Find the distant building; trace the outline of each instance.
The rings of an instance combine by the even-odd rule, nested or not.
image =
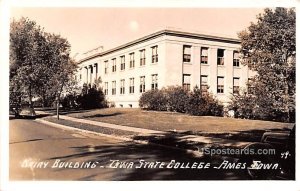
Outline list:
[[[238,50],[241,42],[237,39],[171,30],[163,30],[105,51],[99,52],[85,57],[78,61],[79,69],[76,78],[82,83],[93,84],[95,80],[101,77],[103,90],[106,95],[109,102],[114,103],[116,107],[138,107],[138,100],[142,93],[151,89],[159,89],[163,87],[178,85],[190,90],[197,85],[204,92],[211,92],[218,99],[225,104],[229,101],[232,93],[236,93],[241,90],[241,87],[246,88],[247,81],[254,76],[254,72],[250,71],[247,66],[245,66],[240,63]]]

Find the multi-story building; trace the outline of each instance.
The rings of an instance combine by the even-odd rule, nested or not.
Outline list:
[[[230,99],[231,95],[240,91],[242,87],[246,88],[247,81],[255,74],[246,67],[240,63],[238,50],[240,46],[240,42],[238,39],[193,33],[171,30],[162,30],[127,43],[109,50],[104,51],[85,57],[78,61],[79,69],[76,77],[82,83],[93,84],[96,79],[101,78],[103,90],[109,102],[114,103],[116,107],[138,107],[138,101],[141,94],[148,90],[178,85],[190,90],[196,86],[200,87],[204,93],[209,92],[216,96],[217,99],[226,104]]]

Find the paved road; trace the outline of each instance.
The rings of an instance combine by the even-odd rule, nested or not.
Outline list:
[[[210,159],[198,158],[185,152],[161,147],[127,142],[105,137],[97,136],[93,136],[72,131],[59,129],[39,123],[33,120],[12,119],[10,122],[10,138],[9,142],[10,156],[10,180],[204,180],[233,179],[245,179],[241,170],[224,170],[212,168],[212,166],[218,166],[225,159]],[[212,164],[210,169],[191,169],[192,164],[196,163],[198,167],[200,162]],[[169,163],[173,160],[180,163]],[[191,168],[178,168],[180,167],[189,167]],[[149,164],[145,162],[153,162]],[[178,165],[177,169],[173,169]],[[120,165],[122,161],[123,166]],[[229,161],[234,159],[228,159]]]

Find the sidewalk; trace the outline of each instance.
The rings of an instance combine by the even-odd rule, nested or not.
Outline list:
[[[60,127],[66,126],[69,129],[80,129],[86,132],[97,133],[100,135],[105,135],[112,136],[116,138],[146,143],[152,143],[170,147],[174,147],[196,151],[203,147],[232,148],[243,148],[251,142],[245,142],[233,140],[203,136],[192,135],[185,132],[171,132],[152,130],[133,127],[106,123],[84,119],[82,119],[61,115],[59,121],[55,120],[55,114],[47,118],[39,119],[39,121],[53,125],[53,123],[60,124]],[[42,111],[38,111],[38,114],[50,114]]]

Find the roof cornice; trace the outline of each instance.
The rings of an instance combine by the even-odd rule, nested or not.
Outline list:
[[[206,40],[213,41],[225,42],[229,43],[240,44],[241,42],[239,39],[226,37],[222,37],[218,36],[201,34],[195,33],[186,32],[174,30],[165,29],[137,39],[133,41],[127,43],[108,50],[103,52],[97,53],[93,55],[88,56],[82,59],[77,62],[79,64],[83,62],[94,58],[103,56],[114,52],[119,50],[133,46],[139,43],[147,41],[164,35],[174,36],[190,38]]]

